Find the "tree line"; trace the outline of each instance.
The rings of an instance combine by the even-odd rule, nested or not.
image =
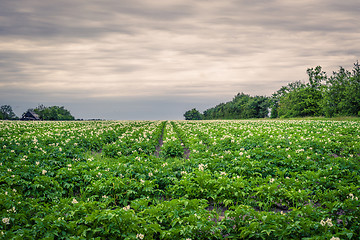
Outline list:
[[[236,119],[259,118],[265,118],[268,114],[268,109],[270,105],[267,97],[261,96],[257,96],[253,97],[247,94],[242,93],[238,93],[230,102],[218,104],[217,106],[208,109],[201,113],[195,108],[185,112],[184,116],[186,120],[197,120],[224,119]]]
[[[307,69],[308,81],[304,82],[298,81],[292,82],[282,87],[269,97],[265,96],[252,96],[243,93],[239,93],[229,102],[219,104],[216,106],[208,109],[201,113],[195,108],[187,111],[183,114],[186,120],[233,119],[263,118],[269,116],[272,118],[286,118],[295,117],[318,116],[332,117],[345,116],[360,116],[360,66],[358,60],[351,71],[347,70],[342,67],[337,71],[334,71],[330,77],[323,71],[321,66]]]
[[[64,108],[64,106],[53,106],[47,107],[41,104],[37,107],[28,109],[27,111],[23,113],[21,118],[17,117],[12,108],[10,105],[2,105],[0,108],[0,119],[3,120],[14,120],[25,119],[25,115],[29,112],[31,112],[37,114],[40,120],[75,120],[74,116],[71,115],[70,111]]]

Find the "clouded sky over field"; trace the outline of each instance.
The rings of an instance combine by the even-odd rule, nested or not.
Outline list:
[[[202,111],[219,103],[229,101],[239,92],[255,95],[269,95],[290,82],[307,79],[306,69],[320,64],[329,75],[341,66],[351,70],[355,61],[360,59],[360,5],[358,0],[306,0],[298,1],[276,0],[171,0],[164,1],[144,0],[59,0],[55,1],[33,0],[0,0],[0,105],[10,104],[19,117],[27,108],[34,108],[39,104],[65,106],[77,118],[132,119],[182,119],[185,111],[194,107]]]

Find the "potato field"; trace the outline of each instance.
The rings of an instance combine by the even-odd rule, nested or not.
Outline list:
[[[225,121],[89,121],[45,122],[0,121],[0,239],[204,239],[360,239],[360,121],[296,120],[231,120]]]

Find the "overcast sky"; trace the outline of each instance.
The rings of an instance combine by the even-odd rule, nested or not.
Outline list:
[[[255,95],[270,95],[286,84],[298,80],[307,81],[306,69],[320,65],[330,75],[342,66],[351,71],[354,62],[360,59],[360,0],[304,0],[300,1],[278,0],[170,0],[163,1],[145,0],[61,0],[54,1],[34,0],[0,0],[0,105],[10,104],[19,117],[27,108],[35,108],[38,104],[65,106],[77,118],[130,119],[182,119],[185,111],[195,107],[202,111],[219,103],[229,101],[239,92]]]

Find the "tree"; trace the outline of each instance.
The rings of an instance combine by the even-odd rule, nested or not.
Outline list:
[[[271,98],[259,96],[254,97],[243,93],[238,93],[231,102],[221,103],[204,111],[202,115],[195,109],[187,111],[184,115],[186,119],[202,118],[203,119],[233,119],[262,118],[268,116],[269,109],[271,109],[271,118],[284,117],[294,117],[317,116],[324,115],[328,117],[339,116],[360,116],[360,66],[357,60],[352,71],[348,71],[341,67],[339,72],[335,72],[329,79],[321,66],[307,69],[308,78],[307,82],[296,81],[287,84],[274,93]]]
[[[317,66],[315,69],[311,68],[307,69],[307,73],[309,77],[309,82],[305,84],[299,81],[294,82],[287,85],[287,87],[283,87],[273,95],[273,108],[272,112],[279,117],[294,117],[315,116],[319,116],[322,112],[322,108],[321,104],[322,100],[322,89],[323,87],[322,82],[326,81],[327,77],[325,72],[323,72],[321,66]]]
[[[321,97],[321,93],[315,90],[308,86],[306,86],[292,91],[283,97],[280,101],[278,109],[278,113],[279,117],[296,117],[315,116],[319,116],[321,111],[320,105]]]
[[[38,107],[34,109],[34,112],[37,113],[42,120],[74,120],[75,118],[71,115],[70,111],[64,108],[64,106],[58,107],[60,106],[56,106],[46,107],[43,105],[39,105]]]
[[[192,109],[187,111],[186,111],[184,115],[186,121],[187,120],[201,120],[202,118],[202,114],[195,108]]]
[[[336,116],[344,114],[344,107],[346,108],[347,103],[346,90],[349,84],[349,80],[351,76],[351,72],[347,71],[341,66],[338,72],[334,71],[332,76],[328,78],[324,87],[324,96],[322,102],[322,106],[325,116],[330,117]]]
[[[0,108],[0,119],[7,120],[11,120],[18,119],[18,118],[14,112],[13,111],[11,106],[9,105],[2,105]]]
[[[291,100],[291,98],[289,98],[289,94],[297,89],[299,89],[305,87],[304,83],[300,81],[294,81],[296,82],[288,83],[287,86],[282,86],[278,91],[273,94],[270,100],[271,112],[271,118],[284,117],[284,112],[288,111],[286,110],[284,111],[283,107],[287,107],[291,104],[287,103],[287,102]],[[280,109],[280,105],[281,107],[283,109]]]
[[[247,94],[242,93],[238,93],[232,100],[226,103],[222,103],[215,106],[204,111],[203,115],[203,119],[237,119],[260,118],[265,118],[268,114],[268,109],[270,106],[270,102],[268,97],[262,96],[251,96]]]
[[[309,77],[309,82],[305,84],[299,82],[291,83],[274,93],[271,100],[272,104],[272,116],[285,117],[317,116],[324,115],[328,117],[341,116],[360,116],[360,67],[358,61],[354,65],[353,71],[351,72],[341,67],[338,72],[333,72],[332,76],[328,78],[325,72],[323,72],[321,67],[311,68],[307,69],[307,73]]]
[[[348,99],[350,105],[348,107],[348,114],[354,116],[360,116],[360,66],[358,60],[354,65],[352,73],[352,75],[350,78],[350,83],[348,87],[347,95],[347,99]]]
[[[325,72],[323,71],[321,66],[318,66],[314,68],[316,69],[311,68],[307,69],[307,73],[309,77],[309,86],[314,89],[320,89],[322,85],[322,82],[326,81],[327,77]]]
[[[360,116],[360,67],[358,61],[354,65],[353,71],[351,72],[341,67],[338,72],[333,72],[333,75],[329,78],[326,81],[323,92],[323,98],[322,105],[324,114],[328,117],[339,116]]]

